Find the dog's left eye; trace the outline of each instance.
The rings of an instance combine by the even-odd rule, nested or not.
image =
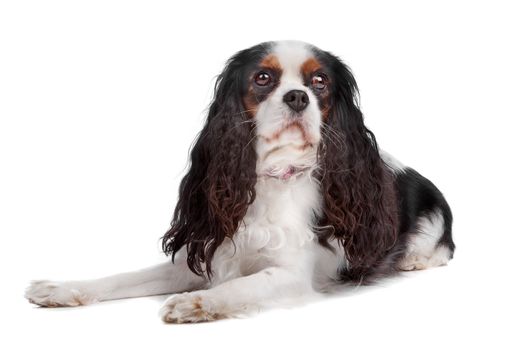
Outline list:
[[[327,85],[328,80],[325,74],[320,73],[314,75],[311,80],[311,86],[315,89],[320,91],[325,89]]]

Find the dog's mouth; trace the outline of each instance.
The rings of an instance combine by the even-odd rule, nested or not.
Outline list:
[[[318,137],[311,131],[311,127],[304,120],[298,119],[294,119],[286,122],[278,129],[269,135],[257,135],[260,137],[268,144],[278,143],[282,140],[282,136],[287,135],[295,134],[295,136],[292,136],[302,141],[305,145],[314,145],[318,143]]]

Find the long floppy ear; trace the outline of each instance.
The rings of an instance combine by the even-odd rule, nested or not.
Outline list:
[[[214,99],[210,107],[205,124],[196,141],[190,154],[190,167],[180,184],[178,202],[175,209],[171,228],[163,235],[162,248],[167,255],[171,254],[173,259],[177,251],[186,245],[188,266],[196,274],[210,277],[212,273],[211,262],[215,251],[226,238],[231,238],[238,228],[250,205],[255,198],[256,171],[255,173],[256,154],[251,142],[254,136],[254,126],[242,103],[242,95],[244,80],[242,62],[239,58],[242,53],[232,57],[218,78],[215,87]]]
[[[324,200],[324,208],[319,225],[325,229],[320,238],[321,242],[333,237],[339,240],[344,249],[348,265],[342,272],[344,278],[360,282],[370,276],[389,250],[393,247],[397,237],[397,212],[393,180],[380,157],[374,134],[365,127],[362,114],[358,106],[358,90],[354,79],[348,68],[335,57],[331,56],[332,75],[334,80],[331,87],[332,100],[329,112],[324,124],[323,138],[319,152],[321,165],[320,178]]]

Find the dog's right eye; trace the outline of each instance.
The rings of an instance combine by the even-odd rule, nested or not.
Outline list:
[[[269,85],[272,79],[271,78],[270,74],[266,73],[268,72],[261,71],[255,75],[254,80],[255,83],[260,86],[265,86]]]

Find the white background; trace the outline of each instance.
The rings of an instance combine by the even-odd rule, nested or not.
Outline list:
[[[238,349],[317,348],[378,349],[382,347],[410,349],[473,348],[523,349],[523,297],[524,201],[523,168],[525,97],[524,13],[518,2],[409,1],[312,1],[290,2],[269,0],[262,2],[196,1],[184,5],[182,1],[2,1],[0,7],[0,250],[1,268],[0,345],[3,349],[216,348]],[[345,296],[298,308],[265,312],[249,319],[194,325],[164,325],[157,316],[162,297],[126,300],[73,309],[38,309],[22,299],[29,279],[83,279],[135,269],[164,261],[158,240],[170,224],[178,184],[185,167],[188,148],[200,129],[215,77],[231,54],[260,41],[298,38],[340,55],[352,67],[361,90],[363,111],[381,146],[434,181],[447,196],[455,216],[456,257],[448,267],[407,274],[373,287],[363,287]]]

